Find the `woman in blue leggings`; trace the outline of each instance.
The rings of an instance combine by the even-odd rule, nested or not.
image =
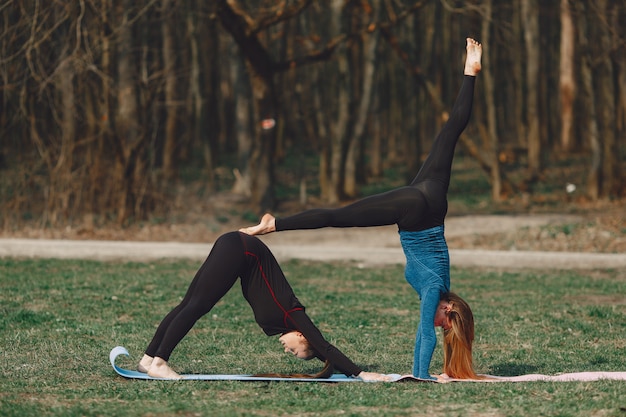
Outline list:
[[[469,121],[472,107],[475,79],[481,68],[482,46],[475,40],[468,38],[463,82],[449,118],[434,141],[431,151],[415,178],[409,185],[362,199],[342,208],[332,209],[314,209],[284,218],[276,218],[269,214],[264,215],[259,225],[239,230],[252,236],[278,231],[332,227],[367,227],[397,224],[401,242],[406,258],[405,276],[410,285],[417,291],[421,299],[420,318],[415,345],[413,375],[421,379],[436,380],[428,371],[436,343],[435,326],[444,327],[444,371],[448,376],[458,378],[476,378],[471,359],[471,348],[474,335],[473,317],[470,308],[461,298],[450,292],[450,267],[448,249],[444,236],[444,220],[447,213],[447,195],[450,179],[452,162],[457,141]]]

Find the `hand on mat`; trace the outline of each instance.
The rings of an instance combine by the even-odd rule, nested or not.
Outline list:
[[[370,372],[366,372],[362,371],[362,372],[358,374],[358,377],[362,379],[363,381],[368,382],[375,382],[380,381],[385,382],[389,382],[393,379],[389,375]]]

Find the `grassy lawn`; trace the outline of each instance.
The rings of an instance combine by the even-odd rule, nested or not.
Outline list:
[[[551,383],[366,384],[272,383],[125,380],[115,374],[108,362],[108,353],[115,345],[124,345],[132,357],[118,362],[127,367],[134,367],[162,317],[179,301],[198,266],[197,262],[165,261],[152,264],[81,261],[0,259],[0,416],[94,415],[115,416],[216,415],[220,416],[279,415],[322,416],[488,415],[493,416],[626,416],[626,381]],[[589,371],[626,371],[626,277],[622,271],[565,272],[561,271],[504,272],[488,270],[453,269],[453,289],[471,303],[477,320],[475,358],[479,372],[503,375]],[[358,364],[373,372],[410,373],[419,301],[404,279],[401,266],[362,270],[349,265],[291,262],[282,265],[295,291],[324,334]],[[170,364],[182,373],[210,373],[315,372],[321,368],[321,362],[304,362],[284,354],[276,337],[268,338],[253,321],[251,311],[236,286],[192,331],[173,353]],[[432,365],[433,374],[441,369],[442,354],[438,346]]]

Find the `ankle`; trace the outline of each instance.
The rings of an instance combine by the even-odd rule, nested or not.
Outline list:
[[[146,354],[144,354],[144,355],[137,366],[138,371],[143,373],[147,373],[151,366],[154,358]]]

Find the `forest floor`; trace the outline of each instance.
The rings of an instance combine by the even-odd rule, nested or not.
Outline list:
[[[572,192],[565,192],[567,183],[584,184],[586,176],[586,160],[579,156],[565,157],[547,164],[532,194],[518,191],[495,204],[490,197],[490,187],[484,174],[473,159],[459,154],[455,159],[449,193],[449,208],[446,220],[446,236],[450,249],[603,253],[626,253],[626,199],[616,200],[589,201],[581,187]],[[42,226],[43,221],[31,215],[30,223],[10,224],[0,228],[0,239],[14,238],[31,239],[205,243],[213,242],[220,234],[257,223],[261,213],[252,213],[246,206],[246,198],[229,191],[234,179],[227,169],[219,169],[220,192],[208,191],[201,175],[194,181],[176,185],[172,196],[161,196],[167,200],[168,213],[155,214],[148,220],[133,222],[130,226],[122,227],[97,219],[75,222],[70,226],[51,228]],[[355,246],[378,247],[400,247],[395,225],[386,228],[344,229],[326,229],[315,231],[293,231],[269,235],[263,239],[272,244]],[[282,165],[276,169],[280,203],[273,214],[280,217],[296,213],[309,208],[328,207],[325,203],[314,197],[320,190],[309,189],[306,204],[297,201],[299,190],[295,185],[301,168]],[[386,172],[385,178],[375,180],[360,189],[365,196],[406,184],[399,170]],[[509,179],[522,178],[524,174],[524,163],[506,166]],[[307,182],[311,187],[318,181],[316,163],[308,163],[305,176]]]
[[[502,206],[494,210],[484,210],[475,214],[466,214],[471,210],[451,202],[446,221],[446,237],[450,248],[459,249],[566,251],[614,253],[626,253],[626,200],[609,202],[589,203],[564,203],[553,205],[548,209],[534,209],[518,210]],[[165,219],[146,221],[127,227],[120,227],[110,224],[97,228],[78,227],[42,228],[32,224],[27,224],[15,230],[0,230],[0,238],[96,240],[141,241],[212,242],[222,233],[255,224],[257,216],[246,213],[240,197],[228,192],[220,192],[206,199],[198,198],[193,202],[189,192]],[[317,231],[291,231],[287,233],[268,235],[269,241],[279,240],[283,243],[303,244],[327,242],[346,243],[357,241],[364,246],[399,246],[395,225],[385,228],[324,229]],[[273,213],[278,216],[293,214],[307,208],[324,207],[320,202],[312,201],[304,207],[293,201],[281,203],[280,209]],[[518,207],[516,203],[508,207]]]

